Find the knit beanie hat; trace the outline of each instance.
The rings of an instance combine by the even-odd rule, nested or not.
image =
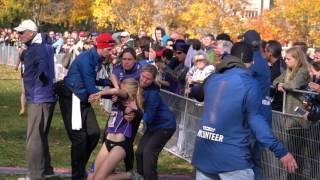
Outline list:
[[[187,54],[189,49],[189,45],[183,40],[176,40],[176,41],[173,47],[174,51],[181,51],[185,53],[186,54]]]

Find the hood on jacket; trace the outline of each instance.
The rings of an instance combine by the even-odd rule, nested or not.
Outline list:
[[[261,38],[259,33],[257,31],[253,30],[249,30],[245,32],[244,37],[244,42],[253,46],[256,47],[260,45]]]
[[[168,40],[169,38],[170,40],[170,36],[166,35],[165,34],[162,38],[162,42],[164,46],[165,46]]]
[[[216,73],[223,73],[225,70],[233,68],[246,68],[244,64],[242,63],[240,59],[234,56],[228,55],[226,56],[225,56],[221,62],[222,63],[219,63],[216,67]]]
[[[51,38],[50,37],[47,33],[40,33],[41,35],[43,45],[44,44],[52,44],[53,43]]]

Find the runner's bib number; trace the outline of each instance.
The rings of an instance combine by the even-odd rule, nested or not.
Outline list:
[[[116,111],[112,111],[110,115],[110,117],[108,123],[108,127],[114,127],[115,122],[117,117],[118,112]]]

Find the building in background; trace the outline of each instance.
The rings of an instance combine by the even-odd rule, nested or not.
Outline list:
[[[253,18],[259,16],[264,10],[268,10],[273,7],[274,1],[275,0],[248,0],[248,3],[245,7],[245,9],[243,13],[242,18]]]

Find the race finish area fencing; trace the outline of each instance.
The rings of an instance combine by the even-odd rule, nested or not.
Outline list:
[[[17,62],[19,57],[18,48],[17,48],[13,46],[6,46],[3,44],[2,46],[0,43],[0,64],[4,64],[8,65],[15,66]]]
[[[283,169],[279,160],[269,150],[265,150],[262,155],[262,164],[264,179],[269,180],[283,180],[288,179],[293,180],[308,179],[320,179],[320,127],[319,123],[310,123],[295,115],[274,111],[273,110],[272,119],[272,128],[276,137],[280,139],[294,156],[297,161],[299,168],[295,174],[289,174]],[[175,155],[189,162],[191,162],[195,141],[198,129],[198,123],[201,119],[203,108],[202,104],[192,99],[162,90],[161,95],[163,99],[169,106],[176,116],[177,122],[177,130],[173,136],[166,145],[165,149]],[[3,46],[0,45],[0,63],[15,66],[18,58],[18,51],[17,47]],[[55,63],[56,79],[62,79],[68,70],[63,68],[61,61],[63,54],[59,54],[55,56]],[[313,93],[304,91],[294,90],[301,93]]]
[[[264,179],[271,180],[283,180],[288,179],[292,180],[311,179],[320,179],[320,128],[319,123],[309,123],[298,116],[275,111],[273,111],[272,118],[272,129],[275,136],[283,142],[288,149],[294,156],[297,161],[299,167],[295,174],[288,174],[282,167],[279,159],[276,158],[272,152],[268,150],[264,150],[262,156],[262,164]],[[163,100],[165,100],[175,114],[177,119],[177,129],[174,135],[166,145],[166,150],[191,163],[191,159],[198,130],[198,122],[201,118],[203,108],[202,104],[194,100],[162,90],[161,93]]]

